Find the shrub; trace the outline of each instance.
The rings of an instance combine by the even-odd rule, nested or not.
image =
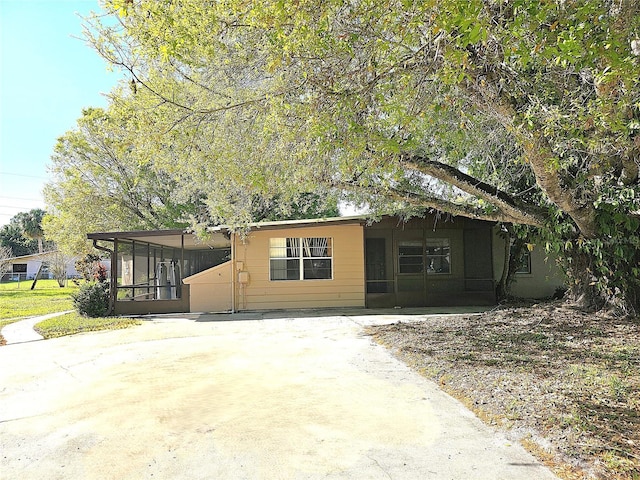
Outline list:
[[[94,273],[95,265],[100,262],[100,256],[93,254],[88,254],[83,257],[75,262],[75,267],[77,271],[81,274],[85,281],[89,282],[95,277]]]
[[[107,270],[104,264],[99,262],[97,262],[94,266],[93,273],[93,277],[95,281],[100,282],[106,282],[107,278]]]
[[[90,317],[101,317],[107,315],[109,308],[109,286],[108,282],[83,283],[77,292],[72,294],[74,306],[80,315]]]

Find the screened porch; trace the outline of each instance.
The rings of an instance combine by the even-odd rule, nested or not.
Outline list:
[[[115,314],[170,313],[189,311],[189,286],[181,282],[185,278],[230,260],[231,252],[231,242],[225,234],[217,232],[205,240],[179,230],[164,230],[164,231],[95,233],[87,235],[98,249],[111,252],[111,302]]]

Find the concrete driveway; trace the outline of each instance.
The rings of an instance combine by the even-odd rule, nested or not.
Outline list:
[[[490,430],[460,404],[443,393],[431,382],[416,374],[362,334],[362,324],[395,321],[403,316],[360,316],[331,314],[316,317],[285,318],[280,314],[159,318],[128,330],[86,334],[51,340],[0,347],[0,478],[5,479],[356,479],[556,479],[515,443]]]

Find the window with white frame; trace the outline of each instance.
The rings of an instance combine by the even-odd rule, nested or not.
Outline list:
[[[270,281],[293,280],[332,279],[332,239],[325,237],[304,237],[300,238],[270,238]]]

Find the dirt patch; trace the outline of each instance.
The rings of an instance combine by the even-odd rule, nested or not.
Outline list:
[[[486,422],[509,432],[550,466],[561,477],[567,479],[596,478],[640,479],[640,321],[634,319],[608,318],[575,310],[565,304],[557,302],[496,309],[478,316],[452,316],[432,318],[423,321],[368,328],[368,333],[412,367],[439,383],[446,391],[461,400]]]

